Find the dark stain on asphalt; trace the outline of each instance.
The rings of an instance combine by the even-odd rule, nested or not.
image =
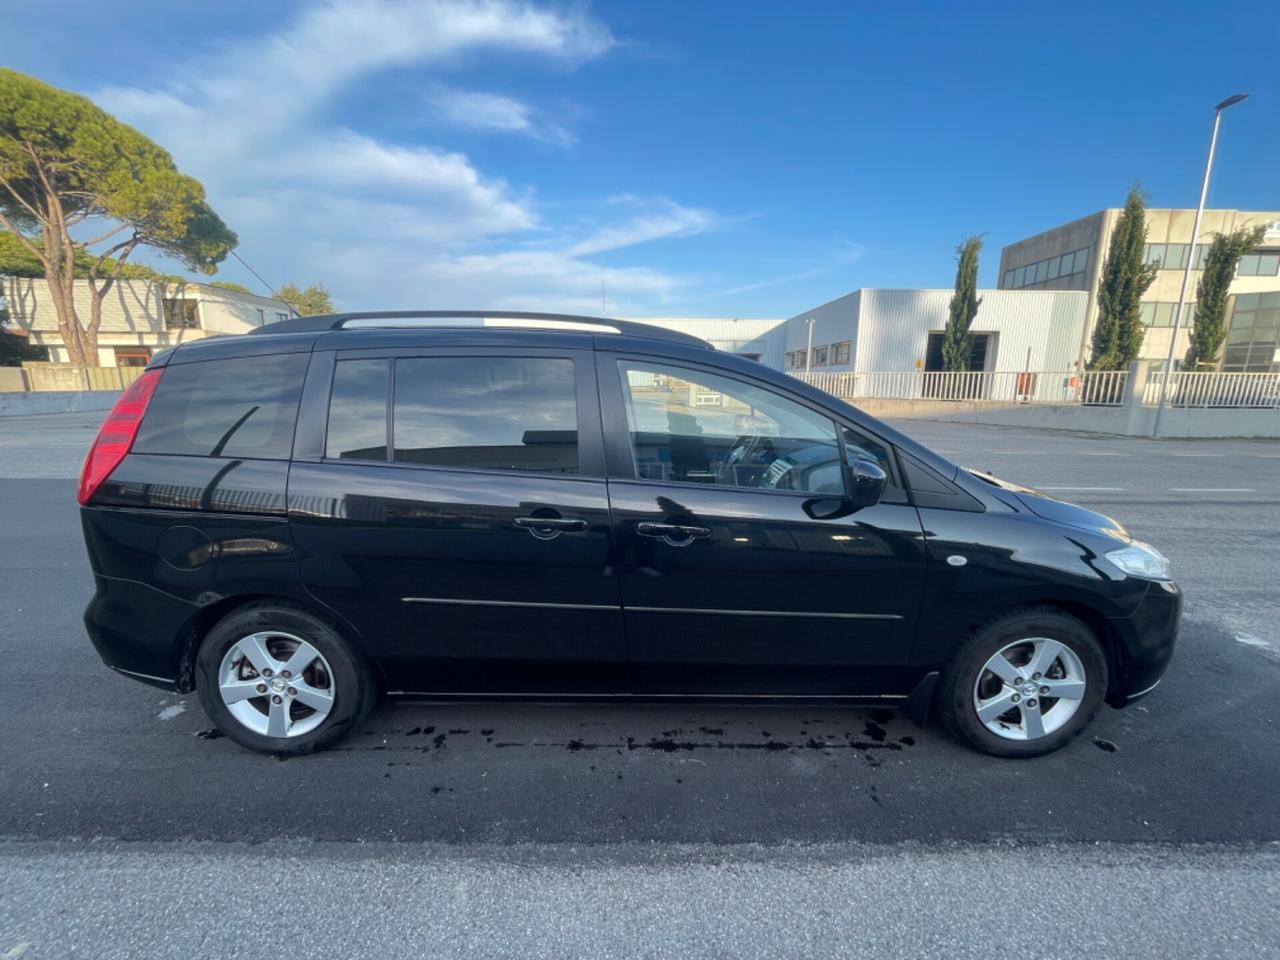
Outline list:
[[[904,736],[899,739],[899,743],[908,746],[914,746],[916,741],[914,737],[910,736]]]
[[[197,733],[198,738],[209,740],[217,740],[225,737],[225,734],[220,730],[216,728],[206,729]]]
[[[1097,747],[1105,752],[1112,753],[1117,752],[1118,748],[1113,742],[1100,738],[1095,737],[1093,742]]]
[[[714,728],[706,726],[702,726],[698,729],[705,735],[712,736],[723,736],[725,731],[721,728]]]
[[[447,738],[446,734],[442,733],[433,738],[433,743],[436,749],[442,748]]]
[[[886,739],[887,734],[884,728],[872,720],[867,720],[864,726],[864,735],[870,737],[873,741],[882,742]]]
[[[583,750],[593,750],[598,748],[600,744],[591,743],[587,743],[581,740],[569,740],[566,745],[568,750],[572,752]]]
[[[458,735],[467,734],[470,732],[468,729],[450,729],[448,734],[454,734]]]
[[[873,784],[870,788],[870,796],[873,802],[878,805],[880,805],[883,803],[877,794],[876,788]]]
[[[485,729],[481,729],[480,732],[481,735],[487,737],[491,736],[495,732],[494,728],[489,728]]]

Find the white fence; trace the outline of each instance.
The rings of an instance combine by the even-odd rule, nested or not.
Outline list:
[[[1174,373],[1168,387],[1166,403],[1172,406],[1187,407],[1280,409],[1280,373],[1189,372],[1180,371]],[[1165,377],[1163,371],[1149,374],[1143,393],[1143,405],[1152,406],[1158,404],[1161,390]]]
[[[1126,398],[1127,371],[1086,372],[1083,376],[1073,371],[996,371],[942,372],[913,370],[901,371],[794,373],[796,377],[836,396],[847,399],[919,399],[953,401],[989,401],[1009,403],[1083,403],[1092,405],[1121,406]]]

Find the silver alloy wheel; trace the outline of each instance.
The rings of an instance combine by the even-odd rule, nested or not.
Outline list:
[[[218,674],[219,693],[232,716],[247,729],[264,736],[284,738],[301,736],[317,728],[331,712],[334,700],[333,673],[324,657],[309,643],[294,635],[273,629],[246,636],[231,646],[223,657]]]
[[[1005,739],[1025,741],[1035,740],[1053,733],[1067,723],[1080,707],[1086,692],[1086,673],[1080,658],[1065,644],[1049,638],[1034,637],[1016,641],[1003,647],[989,658],[976,679],[973,692],[973,703],[979,720],[992,732]]]

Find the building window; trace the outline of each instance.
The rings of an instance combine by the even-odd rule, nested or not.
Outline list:
[[[828,346],[823,346],[813,347],[813,361],[812,365],[815,367],[823,367],[827,366],[828,354]]]
[[[1166,302],[1148,301],[1140,304],[1140,320],[1144,326],[1153,327],[1172,327],[1177,314],[1177,302]],[[1184,318],[1180,326],[1185,327],[1189,325],[1194,309],[1194,301],[1188,301],[1185,305],[1185,313]]]
[[[1237,276],[1276,276],[1280,271],[1280,253],[1274,252],[1265,252],[1248,254],[1241,258],[1237,272]]]
[[[283,321],[287,319],[288,315],[283,312],[276,312],[275,316],[277,321]]]
[[[1078,274],[1084,274],[1088,260],[1088,248],[1081,249],[1005,271],[1001,279],[1001,289],[1016,289]]]
[[[851,341],[844,341],[833,344],[832,349],[833,353],[832,360],[832,365],[846,365],[850,362],[851,346]]]
[[[1157,265],[1160,269],[1185,270],[1191,245],[1184,243],[1157,243],[1155,244],[1146,244],[1144,248],[1144,264]],[[1201,270],[1208,247],[1206,244],[1195,244],[1193,270]]]
[[[113,349],[116,367],[144,367],[149,363],[151,356],[150,349],[143,347],[117,347]]]
[[[194,328],[199,327],[197,301],[193,299],[175,298],[166,298],[161,301],[166,329],[179,329]]]
[[[1222,370],[1232,372],[1280,372],[1280,364],[1277,360],[1277,354],[1280,349],[1280,292],[1242,294],[1236,297],[1224,350]]]
[[[258,325],[262,325],[265,324],[265,313],[263,309],[260,308],[256,310],[257,315]]]
[[[787,351],[785,354],[785,369],[795,369],[795,351]]]
[[[800,350],[795,352],[796,364],[796,368],[803,370],[808,368],[807,357],[807,349],[805,350]]]

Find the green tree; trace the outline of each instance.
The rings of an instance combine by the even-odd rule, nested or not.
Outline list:
[[[1144,249],[1146,242],[1145,207],[1146,196],[1136,184],[1129,190],[1125,205],[1112,232],[1097,299],[1099,311],[1093,334],[1092,353],[1088,366],[1090,370],[1124,370],[1138,356],[1145,331],[1140,319],[1140,303],[1143,295],[1157,276],[1158,265],[1144,263]]]
[[[302,290],[296,284],[289,282],[280,287],[277,292],[280,298],[290,305],[301,316],[316,316],[334,313],[335,309],[329,292],[323,284],[313,284]]]
[[[8,69],[0,69],[0,223],[41,266],[71,362],[96,364],[102,302],[116,281],[126,272],[130,255],[142,245],[178,260],[193,271],[210,275],[238,240],[207,204],[201,184],[179,172],[166,151],[131,127],[121,123],[85,98]],[[85,275],[92,291],[89,322],[83,325],[75,307],[74,281],[84,256],[91,260]]]
[[[9,323],[8,309],[0,306],[0,366],[20,366],[24,360],[48,360],[47,350],[42,347],[31,345],[26,337],[9,333],[6,329]]]
[[[1205,256],[1203,273],[1198,284],[1193,326],[1191,330],[1189,346],[1185,356],[1184,365],[1189,370],[1208,370],[1216,367],[1226,334],[1225,321],[1228,292],[1241,257],[1260,244],[1265,234],[1265,227],[1242,227],[1229,234],[1216,233]]]
[[[983,243],[981,235],[967,237],[956,249],[957,257],[957,269],[954,294],[950,302],[942,349],[944,368],[949,371],[964,371],[969,369],[973,346],[973,339],[970,328],[982,301],[977,295],[977,277],[979,256]]]
[[[209,285],[213,287],[239,293],[248,294],[253,293],[250,289],[243,285],[238,283],[226,281],[212,281]]]

